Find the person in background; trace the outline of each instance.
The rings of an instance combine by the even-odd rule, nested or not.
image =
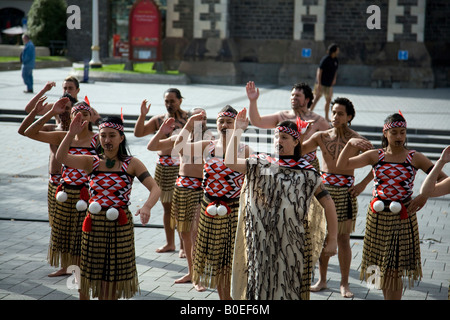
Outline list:
[[[154,177],[161,190],[161,194],[160,201],[163,207],[164,212],[163,219],[163,223],[166,236],[166,244],[155,251],[159,253],[170,252],[175,251],[175,231],[170,227],[170,223],[173,191],[179,171],[180,163],[178,156],[172,156],[172,148],[164,150],[158,150],[159,161],[156,165]],[[180,129],[186,124],[188,117],[188,112],[181,109],[181,105],[184,99],[179,89],[175,88],[169,88],[164,93],[164,101],[167,112],[166,114],[156,115],[146,122],[145,119],[150,109],[151,104],[147,105],[147,100],[142,100],[140,114],[135,124],[134,133],[135,137],[143,137],[154,133],[159,130],[164,121],[169,118],[174,118],[174,130]],[[185,257],[185,252],[183,246],[183,241],[180,241],[180,246],[179,257]]]
[[[339,46],[336,44],[331,44],[328,48],[327,52],[328,54],[322,58],[316,73],[316,80],[314,88],[314,101],[310,109],[312,111],[315,107],[317,103],[320,99],[323,94],[325,98],[325,103],[324,107],[325,111],[325,117],[326,121],[330,122],[329,115],[329,110],[333,95],[333,87],[336,83],[338,66],[339,65],[337,57],[339,53]]]
[[[20,61],[22,65],[22,77],[25,84],[27,88],[23,93],[33,93],[33,70],[35,67],[35,58],[36,60],[35,51],[35,47],[33,43],[27,34],[22,34],[22,40],[24,44],[24,48],[20,56]]]

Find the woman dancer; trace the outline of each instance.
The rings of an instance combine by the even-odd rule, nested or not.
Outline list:
[[[320,175],[311,164],[301,157],[301,136],[296,123],[288,120],[282,122],[276,127],[274,139],[275,157],[264,154],[253,155],[247,159],[237,157],[237,144],[246,125],[246,110],[244,109],[237,115],[235,127],[226,152],[225,164],[231,169],[246,174],[246,183],[242,190],[240,211],[233,265],[233,299],[261,299],[265,300],[296,299],[309,299],[309,279],[304,278],[310,256],[306,251],[311,247],[307,213],[314,195],[324,208],[327,222],[328,233],[323,253],[329,256],[336,254],[337,244],[337,218],[334,203],[321,182]]]
[[[382,290],[386,300],[401,300],[403,286],[402,277],[408,277],[411,287],[414,281],[422,277],[419,234],[417,220],[416,211],[421,209],[427,198],[421,195],[412,198],[415,175],[418,169],[428,173],[433,166],[432,162],[424,155],[414,150],[409,150],[406,146],[407,123],[401,113],[395,113],[386,118],[383,129],[382,148],[377,150],[369,150],[362,154],[352,157],[349,155],[356,150],[367,148],[367,140],[355,138],[350,139],[339,156],[337,167],[351,169],[359,168],[370,164],[373,168],[374,182],[373,199],[369,206],[367,214],[360,279],[372,279],[371,270],[376,267],[377,282]]]
[[[188,273],[174,282],[181,283],[191,282],[192,272],[192,248],[196,238],[198,218],[200,210],[200,203],[203,195],[202,180],[203,159],[201,154],[197,155],[185,152],[181,158],[178,153],[171,156],[180,158],[180,165],[179,174],[175,184],[172,201],[170,226],[173,230],[177,229],[185,251],[188,264]],[[163,123],[158,131],[150,141],[147,147],[151,151],[155,151],[172,149],[177,136],[172,134],[175,128],[174,124],[175,118],[168,118]],[[203,117],[190,136],[190,142],[205,140],[210,140],[212,137],[206,126],[206,113],[204,109],[200,108],[195,108],[188,112],[192,115],[202,113]],[[196,291],[204,291],[206,288],[195,284]],[[172,151],[178,152],[176,149]]]
[[[80,299],[88,299],[90,295],[95,298],[112,300],[122,298],[131,298],[138,290],[138,281],[135,258],[134,232],[132,215],[128,207],[133,180],[135,176],[150,192],[148,199],[135,215],[140,217],[142,223],[146,224],[150,217],[150,211],[158,200],[160,194],[160,190],[155,181],[148,172],[144,164],[138,159],[128,155],[122,120],[117,117],[104,118],[99,125],[99,140],[98,155],[73,155],[68,152],[71,144],[77,135],[85,130],[86,124],[79,114],[72,121],[69,131],[60,145],[57,152],[57,159],[70,166],[83,170],[89,174],[89,209],[83,224],[81,252],[81,264]]]
[[[87,192],[88,183],[88,178],[85,172],[71,167],[64,164],[62,168],[61,182],[55,192],[56,200],[53,214],[50,245],[49,247],[48,258],[50,265],[57,267],[61,266],[61,269],[50,275],[55,276],[65,275],[67,267],[71,265],[79,265],[81,250],[81,228],[85,214],[86,208],[86,202],[89,196]],[[47,113],[27,128],[24,134],[29,138],[48,143],[58,147],[66,135],[66,131],[42,131],[43,125],[56,115],[60,115],[64,113],[66,106],[70,101],[66,96],[57,101]],[[79,102],[72,107],[70,115],[72,119],[78,114],[85,121],[89,123],[82,131],[78,133],[73,142],[70,149],[70,153],[75,154],[95,154],[95,147],[97,143],[97,134],[91,131],[91,107],[85,102]]]
[[[200,284],[206,287],[217,288],[220,299],[224,300],[231,299],[230,289],[232,262],[240,193],[243,181],[243,174],[233,171],[224,164],[224,160],[227,142],[227,131],[234,128],[234,120],[237,114],[236,110],[230,106],[226,106],[218,114],[216,123],[219,139],[207,141],[207,140],[192,143],[188,143],[188,138],[196,121],[200,121],[203,115],[199,114],[192,116],[179,134],[175,144],[181,155],[185,153],[185,147],[193,155],[203,155],[204,160],[203,179],[203,188],[204,192],[201,207],[196,241],[194,247],[193,271],[192,280],[194,284]],[[239,145],[239,152],[242,157],[248,157],[250,153],[249,147],[243,144]],[[219,212],[215,209],[221,206],[226,212]]]

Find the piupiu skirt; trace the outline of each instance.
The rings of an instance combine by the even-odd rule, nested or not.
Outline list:
[[[178,176],[179,170],[179,165],[175,166],[164,166],[158,163],[157,162],[155,169],[155,180],[159,187],[160,187],[161,191],[160,199],[162,203],[170,203],[172,200],[173,192],[175,185],[176,180]]]
[[[193,270],[192,282],[198,284],[211,288],[216,288],[220,284],[230,283],[236,231],[239,211],[239,198],[230,200],[227,200],[227,204],[230,208],[231,212],[224,216],[217,216],[211,217],[205,214],[206,208],[210,202],[205,196],[203,196],[194,251]]]
[[[367,213],[365,234],[364,241],[360,276],[361,280],[366,280],[370,277],[375,281],[374,277],[380,277],[380,289],[384,289],[396,291],[403,289],[403,276],[408,278],[410,287],[414,286],[414,281],[422,277],[420,246],[419,232],[416,213],[412,213],[405,219],[400,219],[400,213],[393,213],[389,211],[385,211],[374,213],[369,206]],[[371,277],[371,273],[367,272],[378,270],[378,274]]]
[[[54,213],[56,205],[56,199],[55,195],[57,187],[58,186],[50,181],[49,180],[48,187],[47,201],[48,207],[48,214],[49,224],[51,227],[53,221]]]
[[[357,199],[353,197],[349,194],[348,187],[342,186],[334,186],[326,184],[323,186],[325,186],[333,200],[335,204],[338,221],[338,234],[349,234],[355,231],[357,213],[358,209]],[[348,221],[351,220],[351,224],[349,226]]]
[[[134,228],[133,217],[129,210],[125,209],[128,221],[125,225],[120,225],[117,220],[113,221],[106,219],[105,209],[96,214],[90,214],[92,220],[91,225],[91,231],[87,232],[83,231],[82,237],[81,260],[81,276],[80,291],[86,296],[98,297],[102,296],[109,299],[132,298],[139,289],[135,255]]]
[[[183,232],[190,232],[197,213],[200,206],[201,200],[203,196],[203,188],[198,188],[194,189],[185,187],[175,186],[174,189],[172,201],[171,214],[170,225],[172,229],[177,228],[178,231]]]
[[[63,190],[67,193],[68,199],[64,202],[55,201],[55,205],[51,228],[51,234],[48,255],[48,260],[50,265],[56,267],[66,268],[72,265],[78,265],[81,254],[81,247],[82,225],[87,211],[78,211],[76,208],[76,204],[80,199],[80,188],[71,188],[66,186]]]

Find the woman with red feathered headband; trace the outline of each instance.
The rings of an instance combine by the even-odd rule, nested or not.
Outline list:
[[[275,127],[274,142],[275,153],[273,156],[262,153],[243,158],[237,154],[237,145],[245,128],[246,110],[244,109],[237,115],[234,131],[227,149],[225,163],[231,169],[245,174],[246,182],[241,192],[241,202],[233,264],[232,299],[265,300],[279,300],[284,299],[309,300],[310,277],[309,266],[311,258],[311,239],[308,226],[308,212],[312,199],[316,198],[324,209],[328,227],[328,234],[323,252],[329,256],[336,254],[337,244],[337,218],[334,203],[321,181],[320,175],[312,165],[302,157],[301,146],[301,137],[309,124],[299,120],[295,123],[289,120],[283,121]]]
[[[414,281],[422,277],[419,236],[416,212],[422,208],[426,201],[426,197],[420,195],[415,198],[412,197],[415,177],[418,168],[428,174],[434,164],[422,153],[406,148],[407,128],[407,123],[400,111],[387,117],[383,126],[382,147],[378,149],[370,150],[351,158],[352,150],[358,150],[362,139],[351,138],[348,142],[341,153],[337,163],[337,168],[359,168],[369,165],[373,167],[374,182],[373,198],[369,206],[367,214],[360,279],[372,279],[372,273],[375,269],[376,287],[383,290],[385,300],[401,300],[403,285],[403,277],[407,277],[411,287]],[[441,172],[440,177],[446,176]]]

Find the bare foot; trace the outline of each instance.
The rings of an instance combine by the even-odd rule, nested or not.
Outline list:
[[[327,289],[327,285],[326,282],[318,281],[316,284],[310,287],[310,291],[313,292],[317,292]]]
[[[354,294],[350,291],[348,283],[347,285],[341,285],[340,288],[341,293],[342,297],[347,298],[353,298]]]
[[[179,257],[182,258],[186,258],[186,254],[184,249],[180,249],[179,253]]]
[[[52,273],[47,276],[50,277],[56,277],[65,276],[70,274],[72,273],[67,273],[67,272],[66,268],[63,268],[59,270]]]
[[[175,279],[175,283],[186,283],[191,282],[191,278],[190,274],[186,274],[186,275],[176,280]]]
[[[195,284],[194,287],[198,292],[202,292],[206,290],[206,287],[205,287],[201,285]]]
[[[171,246],[167,245],[164,246],[157,249],[156,250],[157,253],[160,253],[171,252],[175,251],[175,248]]]

